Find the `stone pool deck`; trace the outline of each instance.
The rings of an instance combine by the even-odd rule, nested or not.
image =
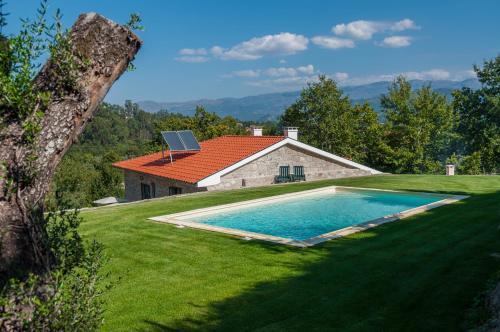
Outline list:
[[[456,195],[440,194],[420,192],[409,192],[368,188],[337,186],[331,186],[318,189],[304,191],[229,204],[221,205],[166,215],[149,218],[152,221],[171,224],[181,227],[186,227],[227,234],[241,237],[248,240],[252,239],[305,248],[327,241],[352,234],[372,228],[385,223],[392,222],[402,219],[442,206],[454,203],[469,197],[465,195]],[[237,210],[243,208],[260,206],[299,198],[328,193],[334,193],[338,190],[356,190],[379,191],[424,195],[442,197],[443,199],[438,201],[400,212],[371,220],[358,224],[316,236],[302,241],[259,233],[205,224],[189,220],[193,218]]]

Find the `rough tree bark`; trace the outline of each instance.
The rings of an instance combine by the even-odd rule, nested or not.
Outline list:
[[[50,252],[45,245],[42,223],[44,198],[48,190],[56,168],[63,156],[83,129],[110,88],[127,68],[142,44],[139,38],[127,28],[119,25],[95,13],[81,14],[71,29],[70,36],[74,50],[88,61],[88,65],[78,73],[77,89],[51,101],[46,110],[41,125],[41,129],[33,145],[28,145],[22,140],[23,130],[19,122],[8,123],[4,128],[0,128],[0,205],[0,278],[11,275],[16,271],[31,271],[42,272],[50,268],[53,263]],[[53,69],[53,63],[49,60],[36,78],[36,85],[43,90],[50,90],[57,79]],[[26,175],[33,170],[34,178],[29,181],[25,181]]]

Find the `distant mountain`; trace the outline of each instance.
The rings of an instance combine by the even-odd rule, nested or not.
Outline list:
[[[230,115],[240,120],[245,121],[251,120],[258,121],[273,120],[282,114],[284,110],[296,100],[300,96],[300,91],[295,91],[291,92],[274,93],[238,98],[203,99],[183,102],[171,102],[139,101],[138,103],[141,108],[148,112],[156,112],[160,110],[167,110],[173,113],[180,113],[186,115],[193,115],[196,105],[203,105],[209,112],[214,112],[220,116],[225,116]],[[379,111],[380,107],[379,101],[380,95],[387,92],[390,82],[383,81],[364,85],[354,86],[345,86],[341,88],[351,99],[355,103],[360,103],[369,102],[373,106],[375,110]],[[430,84],[437,91],[447,96],[451,96],[451,91],[465,87],[469,87],[476,90],[480,85],[477,79],[469,79],[460,82],[444,80],[436,81],[430,81],[414,80],[410,81],[414,88],[419,88],[425,85]]]

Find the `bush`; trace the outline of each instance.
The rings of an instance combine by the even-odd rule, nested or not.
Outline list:
[[[55,257],[57,267],[47,273],[40,275],[30,274],[28,278],[22,281],[13,279],[5,286],[0,295],[0,330],[45,331],[96,331],[101,325],[104,305],[103,294],[110,286],[103,281],[107,277],[100,273],[102,266],[105,262],[102,245],[94,241],[85,246],[76,231],[81,221],[77,211],[71,212],[63,212],[47,214],[47,228],[48,242]]]
[[[475,152],[470,155],[463,158],[458,168],[458,170],[460,174],[474,175],[482,174],[481,165],[481,153],[479,152]]]

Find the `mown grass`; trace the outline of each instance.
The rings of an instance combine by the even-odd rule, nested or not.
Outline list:
[[[500,260],[491,254],[500,252],[500,177],[486,176],[436,176],[384,175],[378,176],[307,183],[215,193],[146,202],[83,212],[82,232],[87,239],[95,238],[104,243],[111,260],[107,268],[114,278],[122,277],[108,295],[104,331],[245,330],[275,331],[314,330],[370,331],[375,330],[459,330],[464,328],[466,313],[493,275],[500,270]],[[376,188],[471,194],[469,199],[397,222],[383,225],[370,230],[307,249],[301,249],[255,241],[244,241],[235,237],[146,221],[148,217],[208,206],[315,188],[332,184]]]

